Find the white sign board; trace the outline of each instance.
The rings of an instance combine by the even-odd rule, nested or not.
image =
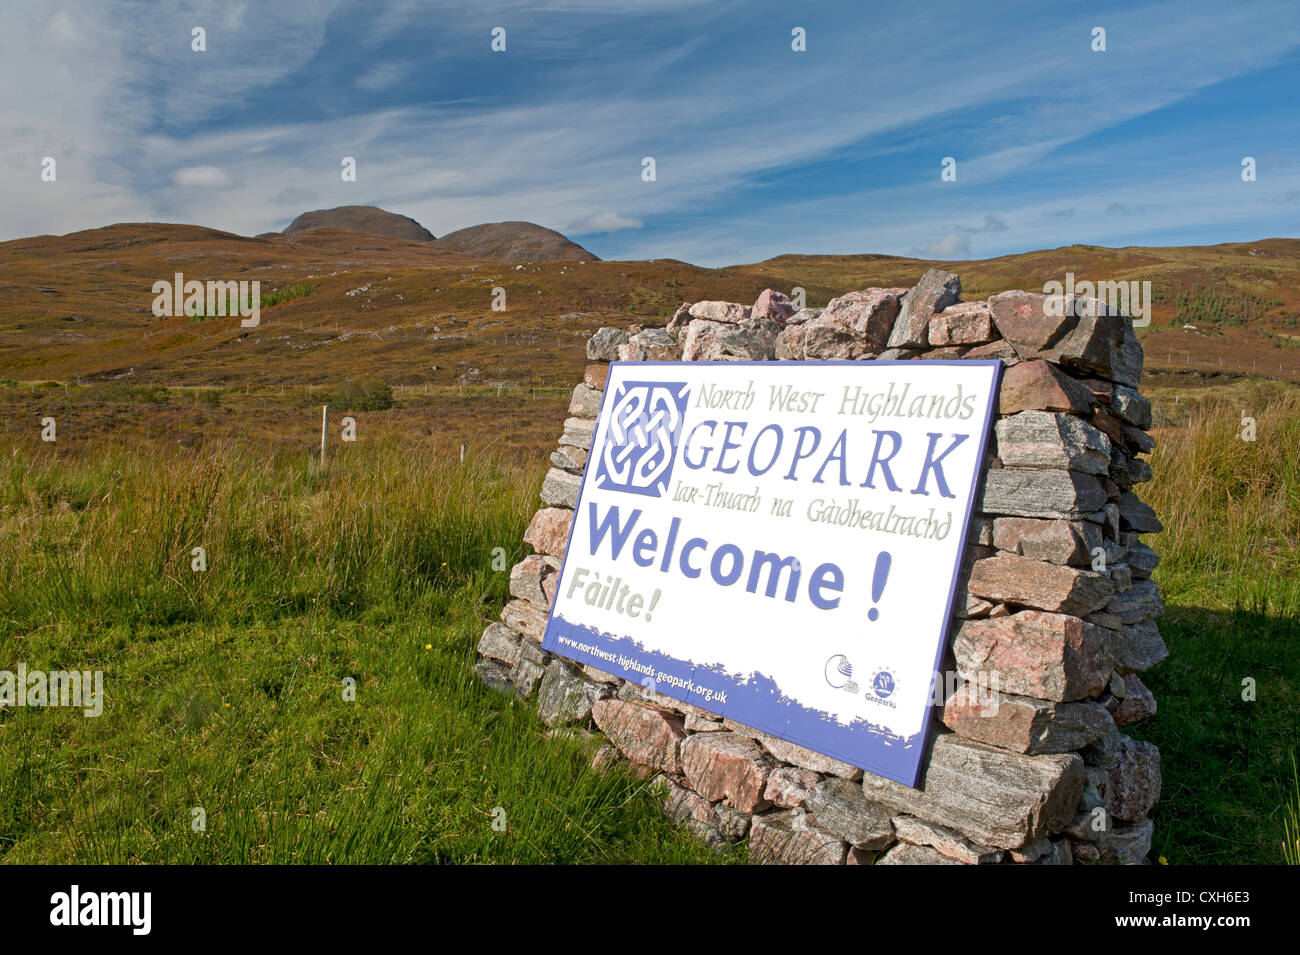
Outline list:
[[[907,785],[915,784],[1001,367],[997,361],[613,363],[543,644],[547,650]]]

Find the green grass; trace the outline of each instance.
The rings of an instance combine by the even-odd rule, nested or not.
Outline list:
[[[136,456],[107,449],[76,459],[10,460],[0,479],[0,662],[6,668],[103,670],[106,702],[99,718],[60,708],[0,710],[0,858],[7,862],[418,862],[725,862],[669,823],[645,785],[620,770],[591,771],[589,744],[578,738],[550,738],[532,710],[483,688],[470,670],[480,630],[506,600],[506,574],[492,570],[493,547],[503,547],[513,563],[536,494],[537,478],[472,459],[463,467],[426,461],[418,448],[391,444],[339,452],[326,473],[291,455],[262,461],[254,449],[236,447]],[[208,570],[190,570],[194,546],[206,547]],[[345,700],[344,678],[355,679],[355,700]],[[492,828],[496,809],[504,809],[505,831]],[[207,816],[203,832],[194,828],[198,808]]]
[[[308,283],[304,282],[289,285],[272,291],[260,299],[261,308],[268,308],[298,298],[305,297],[314,293],[318,287],[318,283]]]
[[[1291,790],[1284,809],[1283,824],[1284,839],[1283,850],[1284,861],[1289,865],[1300,865],[1300,772],[1297,768],[1295,752],[1291,756]]]
[[[1163,557],[1155,576],[1168,609],[1159,624],[1171,657],[1144,677],[1157,698],[1159,713],[1131,730],[1133,736],[1157,743],[1162,753],[1163,795],[1152,815],[1157,827],[1152,853],[1174,863],[1279,863],[1284,859],[1286,805],[1299,797],[1291,761],[1300,741],[1300,399],[1286,395],[1252,411],[1257,423],[1256,441],[1242,441],[1241,404],[1235,400],[1198,402],[1177,427],[1161,430],[1151,464],[1156,478],[1142,493],[1164,521],[1166,530],[1149,541]]]
[[[495,548],[505,549],[507,566],[522,557],[521,533],[535,506],[540,470],[519,471],[487,458],[432,458],[426,446],[377,437],[338,446],[323,472],[306,452],[273,454],[254,444],[131,452],[112,444],[74,452],[28,442],[0,450],[0,668],[103,669],[106,701],[102,717],[59,708],[0,710],[0,860],[12,862],[727,862],[743,856],[714,854],[668,822],[645,785],[619,769],[593,773],[588,743],[573,735],[550,738],[529,704],[515,704],[483,687],[471,674],[477,637],[507,599],[507,574],[493,568]],[[1151,542],[1165,559],[1156,574],[1169,610],[1160,623],[1171,657],[1144,677],[1158,699],[1159,713],[1126,731],[1161,748],[1163,781],[1153,854],[1173,864],[1295,862],[1300,804],[1293,758],[1300,742],[1300,398],[1272,390],[1251,395],[1258,438],[1240,440],[1243,395],[1204,395],[1159,411],[1153,482],[1141,491],[1167,525]],[[208,570],[192,571],[193,548],[205,547]],[[496,808],[505,809],[506,831],[491,827]],[[193,812],[202,808],[207,829],[193,831]],[[356,699],[344,699],[344,678],[355,679]]]

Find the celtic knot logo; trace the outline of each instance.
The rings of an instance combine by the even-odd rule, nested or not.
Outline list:
[[[666,491],[670,479],[689,393],[685,382],[625,382],[616,391],[596,474],[596,487],[658,497]]]

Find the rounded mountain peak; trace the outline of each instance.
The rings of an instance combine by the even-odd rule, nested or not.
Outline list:
[[[430,242],[435,240],[435,236],[413,219],[372,206],[341,206],[337,208],[305,212],[293,220],[283,232],[290,234],[320,228],[335,228],[348,231],[375,234],[404,240]]]

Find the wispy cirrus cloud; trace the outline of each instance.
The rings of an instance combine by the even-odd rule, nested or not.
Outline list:
[[[604,257],[677,257],[712,265],[792,251],[887,252],[961,258],[1078,241],[1139,243],[1174,234],[1205,243],[1285,231],[1279,203],[1237,188],[1240,156],[1255,155],[1269,197],[1300,180],[1299,137],[1276,90],[1299,73],[1300,25],[1276,2],[1103,4],[1080,15],[1016,1],[993,13],[946,1],[922,18],[904,3],[868,10],[843,2],[795,12],[782,3],[482,3],[470,15],[452,2],[368,4],[335,0],[221,8],[181,3],[160,9],[121,0],[5,8],[0,36],[0,83],[13,92],[0,112],[0,238],[146,219],[193,222],[248,234],[281,227],[306,208],[372,203],[415,217],[438,234],[479,222],[523,218],[566,230]],[[58,157],[58,183],[39,183],[40,157]],[[1108,52],[1092,53],[1088,41],[1095,22],[1108,29]],[[491,52],[489,30],[499,24],[508,29],[508,52]],[[190,50],[191,27],[207,24],[208,53]],[[807,29],[808,53],[790,50],[790,29]],[[357,159],[357,182],[339,179],[343,156]],[[957,159],[957,181],[940,181],[940,159]],[[645,156],[656,158],[656,181],[640,177]]]

